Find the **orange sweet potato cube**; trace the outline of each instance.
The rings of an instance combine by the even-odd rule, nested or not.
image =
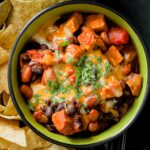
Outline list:
[[[123,61],[124,58],[123,57],[119,51],[116,46],[111,46],[107,52],[105,53],[107,58],[111,63],[114,67],[115,66],[119,64]]]
[[[84,25],[91,28],[95,31],[99,31],[106,30],[107,29],[107,25],[105,20],[104,15],[100,14],[96,14],[92,15],[89,15],[86,19],[86,21]]]

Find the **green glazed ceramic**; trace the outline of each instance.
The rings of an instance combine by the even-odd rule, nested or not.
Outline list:
[[[128,21],[121,16],[113,10],[105,6],[99,4],[86,2],[64,2],[59,4],[55,5],[44,10],[30,20],[28,24],[24,28],[21,32],[16,41],[13,48],[9,64],[9,71],[8,75],[9,83],[9,88],[12,99],[19,114],[25,123],[36,133],[45,139],[53,143],[64,146],[72,147],[76,148],[77,147],[89,147],[99,145],[109,141],[118,136],[130,126],[133,122],[143,107],[143,105],[148,95],[149,87],[149,60],[147,52],[142,40],[135,30],[128,22]],[[97,135],[88,137],[81,137],[76,138],[65,136],[58,134],[50,132],[43,126],[34,120],[31,113],[19,91],[18,76],[17,71],[18,61],[18,57],[24,46],[35,32],[39,29],[42,24],[48,20],[52,20],[65,13],[69,13],[75,11],[93,13],[102,13],[118,25],[124,28],[128,31],[137,51],[138,56],[139,60],[140,73],[142,74],[143,80],[143,84],[141,92],[139,96],[135,100],[132,106],[119,122],[110,128],[103,132]]]

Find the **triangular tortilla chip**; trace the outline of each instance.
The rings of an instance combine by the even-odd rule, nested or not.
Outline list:
[[[27,143],[26,142],[25,132],[24,129],[18,127],[15,123],[16,121],[13,120],[13,121],[1,118],[0,119],[0,138],[4,139],[10,142],[15,143],[21,146],[26,147]]]
[[[9,100],[6,106],[6,108],[4,112],[3,113],[4,115],[17,116],[18,114],[15,108],[11,99],[10,97]]]
[[[51,145],[51,143],[46,141],[45,140],[41,138],[37,135],[30,129],[26,132],[27,144],[27,146],[29,149],[33,149],[47,147]]]
[[[0,105],[0,112],[3,112],[5,110],[5,106]]]
[[[0,150],[8,149],[8,148],[10,144],[9,142],[1,138],[0,139]]]
[[[8,61],[9,57],[9,53],[1,47],[0,48],[0,65]]]
[[[20,116],[19,115],[15,116],[8,116],[0,113],[0,117],[3,118],[10,120],[21,120]]]
[[[1,91],[6,91],[6,93],[9,93],[8,85],[7,74],[8,68],[8,64],[6,63],[1,65],[0,66],[0,91],[3,90]]]
[[[8,94],[4,91],[2,95],[3,102],[4,106],[6,106],[8,102],[10,95]]]

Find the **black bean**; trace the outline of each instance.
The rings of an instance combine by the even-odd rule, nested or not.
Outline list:
[[[31,79],[32,83],[33,82],[38,79],[38,78],[37,74],[34,74],[33,72]]]
[[[64,109],[64,103],[60,103],[59,105],[58,103],[57,111],[62,111],[60,110]]]
[[[47,109],[47,106],[43,105],[45,106],[41,106],[42,113],[43,111],[45,113]]]
[[[83,127],[83,126],[82,122],[75,121],[74,124],[75,128],[78,129],[82,129]]]
[[[43,68],[40,64],[36,64],[32,66],[32,72],[39,75],[43,73]]]
[[[76,111],[76,106],[72,104],[69,104],[67,107],[67,114],[70,115],[74,115]]]
[[[26,63],[30,61],[31,60],[29,56],[25,53],[23,54],[21,54],[20,59],[21,57],[21,61],[26,62]]]
[[[51,117],[53,113],[53,111],[51,107],[47,107],[45,114],[46,116],[51,118]]]
[[[45,50],[50,48],[45,44],[41,44],[40,46],[42,50]]]
[[[31,66],[31,67],[37,64],[37,62],[31,61],[29,62],[29,66]]]
[[[74,105],[78,104],[77,103],[75,99],[73,99],[71,103]]]
[[[55,126],[53,125],[46,125],[47,129],[50,131],[55,131]]]
[[[51,99],[46,99],[45,102],[48,106],[51,106]]]

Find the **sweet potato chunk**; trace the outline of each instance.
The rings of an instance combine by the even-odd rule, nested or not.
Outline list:
[[[75,12],[75,14],[74,12],[70,18],[69,18],[64,27],[69,28],[71,32],[72,33],[73,33],[78,30],[79,26],[83,23],[83,18],[81,14],[77,12]]]
[[[116,46],[111,46],[107,52],[105,53],[107,58],[108,58],[108,59],[112,64],[113,66],[117,66],[116,65],[121,63],[123,60],[123,58]]]
[[[109,77],[104,79],[105,85],[102,89],[101,92],[101,97],[105,99],[116,97],[121,97],[123,93],[122,91],[122,87],[120,83],[116,78],[115,76],[111,76]]]
[[[104,15],[100,14],[97,14],[93,15],[89,15],[86,19],[86,21],[84,25],[91,28],[95,31],[99,31],[106,30],[107,29],[107,25],[105,20]]]
[[[138,96],[140,93],[142,85],[142,76],[140,74],[132,73],[128,76],[128,78],[126,82],[127,85],[129,86],[133,96]]]
[[[66,114],[65,110],[61,110],[60,112],[55,112],[52,116],[52,120],[57,130],[62,134],[66,135],[70,135],[74,134],[73,127],[73,123],[69,116]]]
[[[73,44],[69,44],[66,49],[66,52],[63,59],[65,61],[63,62],[69,63],[73,62],[77,59],[75,58],[79,58],[82,54],[83,51],[82,50],[78,45]]]
[[[90,50],[93,49],[96,43],[96,39],[94,31],[89,28],[83,28],[83,32],[78,36],[78,40],[80,44],[84,46],[86,50]]]
[[[102,39],[107,45],[111,45],[110,44],[109,38],[107,32],[103,31],[103,33],[102,31],[100,35]]]
[[[128,75],[131,71],[132,67],[131,69],[131,63],[126,63],[128,64],[122,65],[122,68],[121,68],[124,75]]]
[[[78,36],[78,40],[81,45],[87,50],[91,50],[94,49],[95,46],[99,46],[102,50],[106,50],[106,46],[104,42],[101,38],[100,36],[96,35],[96,34],[91,28],[86,27],[82,28],[83,30],[83,32]]]
[[[96,40],[97,38],[96,45],[97,46],[101,48],[101,50],[105,51],[107,48],[105,43],[100,36],[97,36]]]

